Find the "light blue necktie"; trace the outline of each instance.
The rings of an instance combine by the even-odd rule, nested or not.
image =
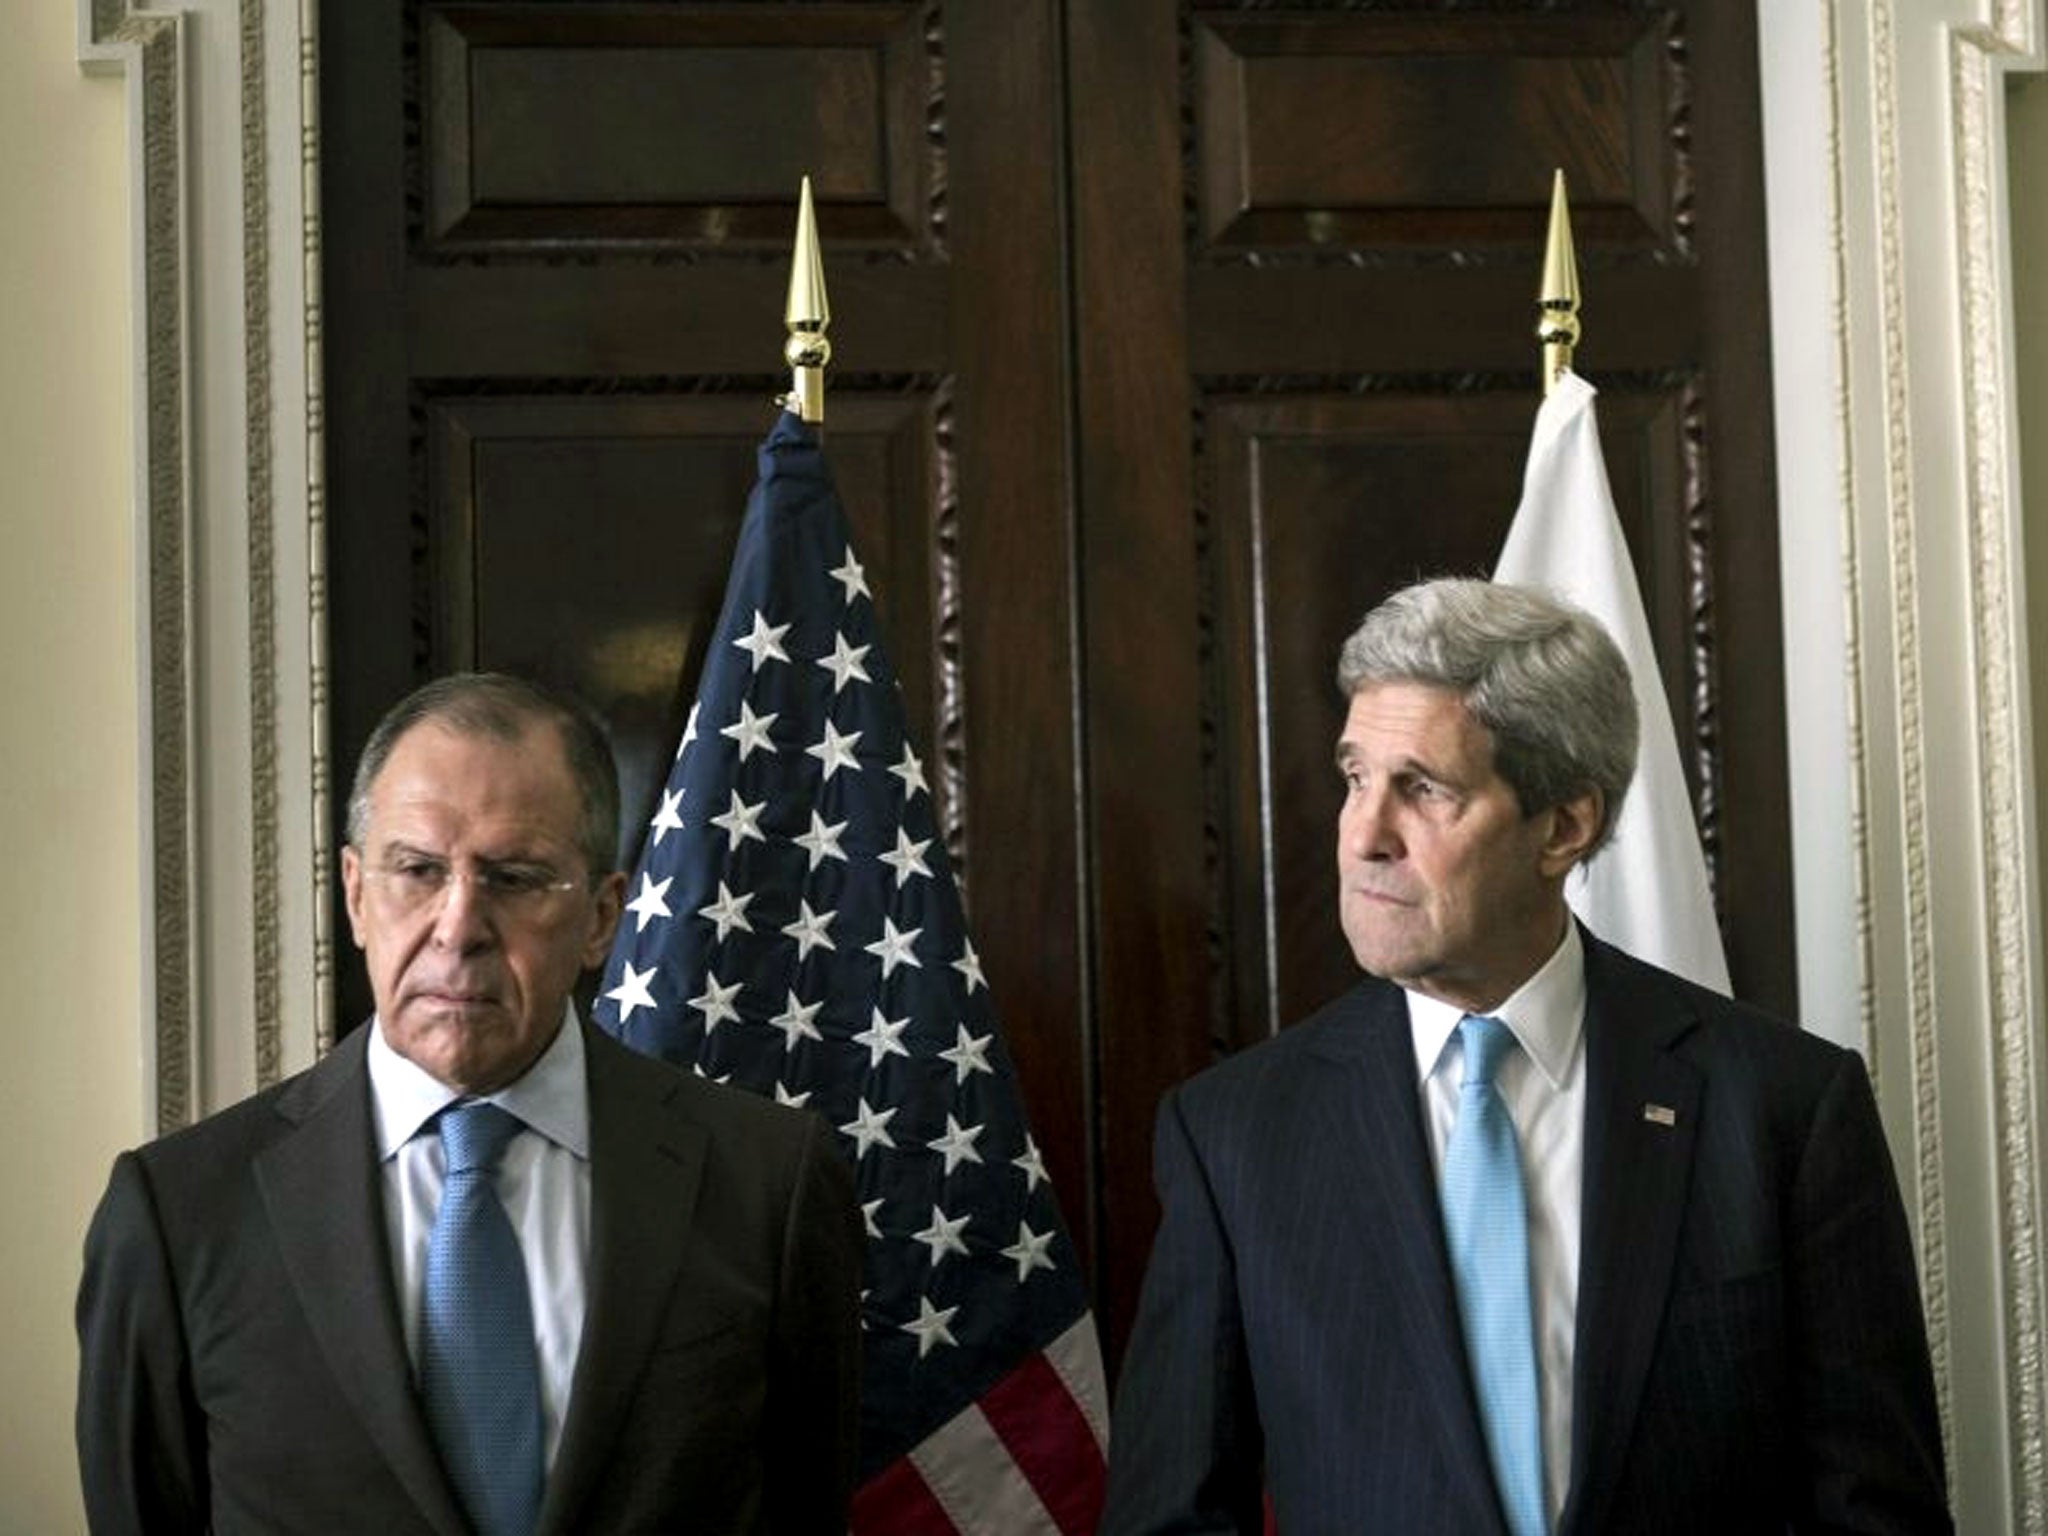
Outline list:
[[[420,1381],[426,1412],[451,1482],[479,1536],[530,1536],[537,1519],[544,1479],[538,1369],[525,1267],[519,1243],[494,1186],[495,1167],[521,1122],[493,1103],[451,1105],[437,1121],[445,1153],[445,1184],[428,1246],[420,1335]]]
[[[1514,1124],[1493,1079],[1499,1064],[1516,1040],[1499,1019],[1467,1015],[1459,1026],[1465,1062],[1458,1109],[1445,1154],[1442,1176],[1443,1217],[1465,1343],[1498,1492],[1513,1536],[1541,1536],[1547,1529],[1524,1186]]]

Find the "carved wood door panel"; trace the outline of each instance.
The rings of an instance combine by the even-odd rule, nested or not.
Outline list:
[[[954,4],[386,3],[324,7],[322,52],[332,740],[343,775],[376,715],[418,679],[462,665],[524,669],[584,692],[614,724],[635,836],[682,722],[778,375],[779,323],[797,176],[812,174],[834,310],[828,447],[880,604],[1010,1047],[1115,1345],[1129,1317],[1155,1217],[1148,1172],[1151,1111],[1163,1087],[1295,1017],[1350,979],[1329,889],[1335,644],[1378,595],[1418,572],[1485,569],[1513,511],[1534,405],[1533,297],[1550,167],[1569,175],[1587,303],[1582,367],[1600,387],[1604,440],[1703,815],[1739,991],[1785,1009],[1793,1000],[1753,19],[1741,5],[1187,7],[1168,0],[954,0]],[[340,1018],[368,1010],[358,965],[343,957]]]

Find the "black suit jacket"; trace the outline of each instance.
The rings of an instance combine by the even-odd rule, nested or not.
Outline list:
[[[82,1354],[77,1429],[87,1508],[95,1533],[282,1532],[462,1536],[467,1528],[438,1460],[413,1384],[394,1296],[374,1142],[363,1029],[311,1070],[186,1130],[118,1158],[89,1234],[77,1315]],[[856,1439],[860,1229],[849,1177],[821,1121],[676,1072],[585,1029],[591,1141],[591,1245],[584,1331],[539,1532],[842,1532]]]
[[[1947,1532],[1942,1451],[1909,1235],[1861,1058],[1586,938],[1587,1093],[1570,1482],[1559,1533]],[[1282,1536],[1504,1532],[1464,1358],[1404,999],[1397,987],[1371,979],[1303,1024],[1193,1079],[1163,1102],[1155,1146],[1163,1219],[1120,1381],[1103,1533],[1259,1530],[1262,1477]]]

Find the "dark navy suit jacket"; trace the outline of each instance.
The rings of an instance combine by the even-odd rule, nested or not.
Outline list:
[[[1634,959],[1587,936],[1587,1095],[1570,1480],[1559,1533],[1948,1532],[1939,1426],[1908,1229],[1861,1058]],[[1154,1149],[1163,1217],[1118,1389],[1104,1534],[1259,1530],[1262,1490],[1270,1494],[1280,1536],[1504,1532],[1463,1354],[1403,994],[1372,978],[1301,1025],[1194,1078],[1163,1101]]]
[[[467,1528],[437,1457],[411,1377],[391,1279],[362,1029],[307,1073],[118,1160],[88,1237],[78,1316],[82,1353],[77,1429],[87,1510],[95,1536],[212,1532],[466,1536]],[[689,1076],[586,1029],[592,1209],[586,1318],[560,1443],[539,1521],[542,1536],[581,1532],[842,1532],[856,1441],[860,1228],[849,1177],[822,1121]]]

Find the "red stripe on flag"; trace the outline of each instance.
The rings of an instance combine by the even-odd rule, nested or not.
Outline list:
[[[978,1405],[1064,1536],[1093,1536],[1104,1500],[1105,1462],[1086,1419],[1061,1377],[1041,1352],[1036,1353],[981,1398]]]
[[[850,1536],[959,1536],[956,1528],[908,1457],[893,1463],[856,1490],[851,1504],[849,1524]]]

